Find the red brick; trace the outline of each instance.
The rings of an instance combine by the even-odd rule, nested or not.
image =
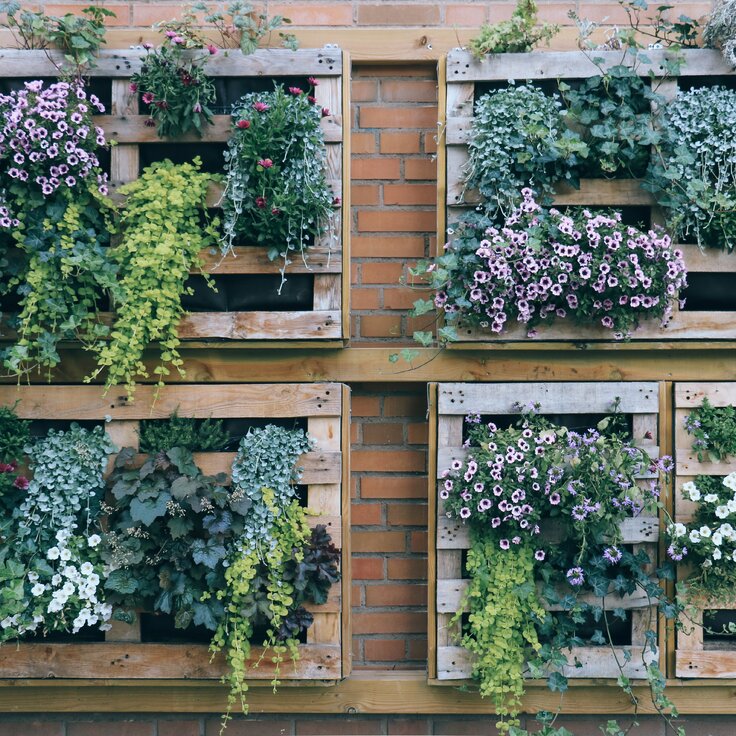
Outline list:
[[[381,80],[381,99],[385,102],[435,102],[437,99],[437,83],[432,80]]]
[[[380,135],[380,151],[382,154],[393,153],[420,153],[420,135],[418,131],[410,132],[382,132]]]
[[[384,262],[364,263],[361,267],[361,284],[397,284],[404,271],[404,262]]]
[[[423,152],[426,153],[433,154],[437,152],[437,139],[434,133],[424,133],[422,137],[423,139]]]
[[[410,660],[421,660],[426,661],[428,653],[428,649],[427,640],[423,638],[418,639],[410,639],[408,643],[409,657]]]
[[[351,135],[351,154],[371,154],[377,152],[376,137],[375,133],[361,132],[353,132]]]
[[[133,4],[133,26],[151,26],[158,22],[171,20],[176,18],[180,18],[184,9],[184,5],[167,5],[159,4],[153,5]]]
[[[378,423],[374,424],[363,424],[363,441],[364,445],[394,445],[403,443],[403,425],[396,423]]]
[[[351,187],[351,203],[353,206],[368,205],[379,205],[379,189],[378,185],[361,185],[353,184]]]
[[[417,718],[413,719],[403,718],[390,718],[388,721],[388,736],[425,736],[432,733],[432,727],[429,720]]]
[[[353,531],[351,535],[352,551],[355,553],[373,553],[404,552],[406,547],[406,534],[402,531]]]
[[[364,337],[371,337],[394,338],[400,336],[401,332],[401,317],[390,315],[367,315],[360,318],[360,334]]]
[[[405,651],[406,647],[404,639],[366,639],[364,644],[365,650],[365,659],[371,661],[396,661],[405,659]]]
[[[296,720],[296,736],[370,736],[382,734],[382,719],[349,719],[341,717],[328,720]]]
[[[364,289],[356,288],[351,290],[350,298],[352,310],[374,310],[379,308],[379,290],[366,288]]]
[[[422,612],[393,611],[387,612],[353,613],[353,634],[415,633],[422,633],[426,631],[427,617],[426,613]]]
[[[436,230],[437,216],[435,210],[412,210],[390,211],[383,210],[377,211],[357,211],[358,230],[362,232],[403,232],[432,231]]]
[[[110,27],[130,26],[130,11],[128,5],[104,3],[104,7],[109,10],[115,13],[115,18],[110,17],[104,19],[105,26]],[[81,16],[81,9],[89,7],[90,3],[85,2],[78,4],[46,4],[43,9],[46,14],[52,16],[62,16],[69,13],[74,15]],[[27,5],[24,3],[24,10]]]
[[[354,262],[351,265],[351,283],[354,284],[358,283],[359,264]]]
[[[486,9],[484,5],[450,5],[445,7],[445,24],[449,26],[453,25],[460,26],[468,26],[475,29],[486,21]]]
[[[377,94],[378,84],[376,80],[366,80],[354,79],[351,84],[351,98],[352,102],[358,102],[375,101],[377,98]]]
[[[384,567],[384,559],[380,557],[353,557],[351,561],[351,572],[354,580],[376,580],[384,578],[383,565]]]
[[[417,444],[426,445],[428,441],[428,426],[425,421],[420,423],[411,423],[408,427],[408,444]]]
[[[288,4],[268,5],[268,16],[281,15],[290,19],[295,26],[324,26],[328,27],[339,26],[352,26],[353,18],[352,8],[350,4],[336,3],[315,5],[311,4],[295,5]]]
[[[437,189],[435,184],[386,184],[383,189],[385,205],[432,205],[436,204],[437,194]]]
[[[384,289],[383,296],[383,305],[385,309],[404,310],[412,308],[415,301],[422,298],[423,295],[412,289],[397,287],[399,288]]]
[[[400,498],[411,499],[422,498],[426,499],[428,491],[426,478],[413,476],[398,477],[394,476],[371,476],[361,478],[360,494],[362,499],[381,498]]]
[[[157,736],[200,736],[200,722],[197,720],[159,720],[157,726]]]
[[[374,106],[362,105],[359,110],[360,128],[431,129],[436,129],[438,120],[438,112],[436,106],[422,106],[416,105],[409,107],[387,106]]]
[[[423,472],[426,468],[426,453],[418,450],[370,450],[354,449],[351,456],[351,465],[353,472],[369,471],[382,472]]]
[[[439,24],[440,18],[438,5],[412,5],[383,3],[376,5],[359,5],[357,16],[358,25],[362,26],[373,25],[404,26],[430,26]]]
[[[425,242],[423,237],[415,236],[386,236],[382,237],[362,236],[353,236],[351,243],[351,253],[353,257],[375,257],[420,258],[425,255]]]
[[[400,176],[400,158],[354,158],[351,163],[352,173],[353,180],[392,179],[398,179]]]
[[[426,553],[428,550],[428,532],[424,531],[418,531],[416,532],[412,532],[410,536],[410,550],[414,553]]]
[[[392,504],[388,506],[388,514],[387,518],[389,526],[427,526],[428,522],[428,508],[426,504],[408,503],[410,504]]]
[[[427,409],[427,400],[425,395],[412,395],[410,396],[387,396],[384,401],[384,416],[400,416],[425,417]]]
[[[427,605],[427,585],[413,585],[389,583],[384,585],[370,585],[365,587],[366,601],[366,606],[373,607],[396,607],[400,606],[423,607]]]
[[[154,724],[152,720],[144,721],[130,721],[116,720],[114,721],[75,721],[67,722],[67,727],[66,736],[100,736],[100,734],[113,734],[116,736],[153,736],[154,730]]]
[[[371,417],[380,415],[380,398],[373,396],[357,396],[353,395],[351,399],[351,410],[353,417]]]
[[[0,736],[62,736],[63,732],[63,724],[61,721],[17,720],[9,720],[0,723]]]
[[[351,599],[350,604],[352,607],[356,607],[362,605],[362,595],[364,586],[360,585],[351,585]]]
[[[407,159],[405,162],[405,178],[408,180],[435,180],[437,175],[436,170],[436,161],[428,159]]]
[[[383,508],[382,504],[376,503],[371,504],[351,504],[351,523],[353,526],[368,525],[377,525],[382,524]]]
[[[427,578],[427,561],[423,559],[409,558],[394,558],[388,560],[388,575],[389,579],[400,580],[410,580],[408,579],[423,580]]]

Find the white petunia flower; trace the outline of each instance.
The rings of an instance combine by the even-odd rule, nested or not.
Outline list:
[[[95,547],[99,545],[101,541],[101,537],[96,534],[92,534],[87,540],[88,545],[91,547]]]
[[[715,532],[712,537],[712,540],[714,544],[718,547],[720,547],[723,541],[723,538],[721,534],[717,532]]]
[[[31,594],[34,596],[39,596],[44,593],[46,589],[44,585],[40,583],[36,583],[31,590]]]
[[[680,537],[686,535],[687,530],[684,524],[680,523],[676,523],[671,525],[669,531],[672,536],[676,537]]]
[[[701,492],[696,486],[694,482],[691,481],[683,484],[682,488],[683,492],[687,493],[690,500],[695,501],[699,501],[701,498]]]
[[[731,499],[725,504],[731,514],[736,512],[736,499]]]
[[[61,583],[61,579],[62,581],[61,575],[57,573],[57,574],[53,575],[51,582],[53,586],[59,586]]]
[[[88,576],[94,572],[94,566],[88,561],[82,564],[79,569],[82,575]]]
[[[722,554],[720,549],[714,549],[712,555],[713,560],[720,560],[722,556]]]
[[[35,571],[30,571],[27,576],[29,582],[34,583],[38,581],[39,577],[38,573],[34,572]]]
[[[716,507],[715,514],[719,519],[723,519],[728,517],[730,513],[728,507],[724,505]]]
[[[70,536],[70,532],[66,529],[62,529],[57,532],[55,536],[57,540],[61,545],[67,542]]]
[[[702,538],[709,538],[711,535],[711,530],[709,526],[705,525],[704,525],[699,528],[699,533]]]
[[[63,603],[57,598],[53,598],[48,607],[47,610],[49,613],[53,613],[61,611],[63,607]]]
[[[691,543],[698,543],[701,539],[699,532],[696,530],[692,530],[689,535],[689,540],[690,538]]]
[[[713,493],[709,494],[704,495],[704,501],[708,503],[715,503],[719,500],[717,494],[711,494]]]
[[[60,558],[62,561],[66,561],[70,560],[72,556],[71,551],[67,548],[65,548],[60,551]]]
[[[59,558],[60,552],[58,548],[59,547],[54,546],[48,550],[47,555],[46,555],[48,559],[54,560]]]
[[[723,480],[723,485],[728,488],[732,490],[736,491],[736,471],[726,476]]]

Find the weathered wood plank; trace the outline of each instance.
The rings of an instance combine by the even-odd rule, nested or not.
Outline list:
[[[454,613],[460,610],[466,611],[465,607],[461,608],[470,580],[458,578],[459,579],[438,579],[437,584],[437,611],[441,613]],[[592,593],[579,594],[576,599],[578,602],[601,606],[607,609],[620,608],[627,610],[648,607],[652,602],[640,588],[633,594],[621,596],[612,593],[604,598],[597,596]],[[544,602],[545,610],[560,611],[564,609],[560,604],[551,605]],[[567,591],[560,591],[560,595],[565,595]]]
[[[110,178],[111,182],[115,187],[119,184],[132,181],[138,177],[140,160],[139,149],[137,145],[120,145],[112,147],[110,154],[111,159]],[[111,115],[122,116],[138,115],[138,97],[130,93],[127,80],[111,80],[112,104]]]
[[[450,518],[440,514],[437,521],[437,550],[461,550],[470,548],[469,528],[461,520]],[[659,535],[659,521],[656,517],[641,516],[625,519],[621,524],[622,535],[624,544],[647,543],[657,542]]]
[[[301,76],[329,77],[342,75],[342,53],[337,47],[321,49],[302,49],[295,51],[284,49],[258,49],[254,54],[246,55],[235,49],[223,51],[207,60],[207,72],[209,76],[252,76],[256,77]],[[14,49],[1,49],[0,54],[0,77],[23,77],[56,76],[64,60],[61,52],[30,51]],[[87,70],[87,75],[94,77],[127,78],[140,70],[147,52],[140,50],[105,49],[100,51],[94,68]],[[193,52],[199,57],[203,52]],[[137,30],[134,35],[141,37]]]
[[[202,270],[213,275],[234,275],[277,274],[282,264],[280,259],[273,261],[268,258],[268,248],[261,246],[235,246],[232,253],[223,256],[218,249],[206,249],[201,252]],[[340,249],[331,249],[320,246],[315,246],[308,249],[304,259],[299,255],[293,255],[287,269],[287,274],[315,274],[315,276],[325,274],[342,274],[342,253]],[[193,269],[191,273],[199,273],[201,269]]]
[[[100,386],[54,386],[52,390],[47,386],[0,386],[0,405],[12,405],[18,401],[16,409],[19,416],[26,419],[101,420],[108,416],[113,420],[156,419],[167,419],[174,411],[186,407],[186,415],[195,418],[287,418],[309,416],[338,416],[341,412],[341,385],[334,383],[316,384],[244,384],[198,385],[195,392],[189,385],[167,385],[157,391],[155,387],[142,385],[137,387],[134,399],[129,401],[124,390],[112,388],[105,396]]]
[[[223,655],[212,658],[207,645],[107,643],[72,644],[24,643],[17,646],[9,646],[0,648],[0,678],[39,678],[178,679],[219,679],[226,673]],[[300,645],[300,657],[294,665],[287,661],[282,666],[280,675],[281,679],[335,679],[340,677],[340,648],[337,644]],[[248,679],[272,679],[274,672],[274,666],[267,655],[256,668],[251,667],[248,672]],[[254,665],[262,655],[262,648],[254,648],[250,661]]]
[[[678,648],[676,655],[676,665],[675,676],[683,678],[702,678],[727,679],[736,678],[736,651],[691,650]]]
[[[181,322],[178,330],[180,339],[218,338],[236,340],[290,340],[313,339],[338,339],[342,337],[340,310],[326,310],[324,311],[296,311],[218,312],[189,313]]]
[[[603,68],[609,68],[622,63],[623,54],[619,51],[591,51],[588,56],[581,51],[537,52],[488,56],[482,60],[476,60],[469,51],[455,49],[447,55],[447,83],[479,81],[503,81],[511,79],[525,80],[586,78],[601,74],[598,66],[592,62],[591,58],[601,59]],[[734,71],[717,51],[701,49],[685,49],[677,52],[683,54],[685,60],[680,72],[681,76],[733,75]],[[651,70],[655,76],[663,76],[664,62],[672,53],[665,50],[653,50],[646,53],[650,63],[640,63],[638,67],[640,75],[646,78]]]
[[[100,115],[93,118],[94,124],[103,128],[107,141],[114,141],[120,144],[148,144],[168,141],[168,138],[161,138],[158,134],[156,128],[146,125],[148,115],[133,115],[122,117]],[[203,127],[201,136],[194,132],[179,135],[175,139],[177,143],[203,143],[226,142],[231,137],[232,120],[230,115],[214,115],[212,124]],[[322,118],[321,124],[326,143],[331,144],[342,142],[342,121],[340,116],[335,115]]]
[[[704,398],[708,398],[709,402],[715,407],[722,407],[736,404],[736,382],[728,381],[721,382],[678,382],[675,386],[675,407],[683,409],[693,409],[699,407],[702,403]]]
[[[658,384],[654,382],[612,382],[578,383],[531,382],[522,384],[514,383],[475,384],[469,383],[442,383],[439,388],[439,414],[464,415],[474,411],[483,414],[512,415],[518,414],[518,402],[538,403],[542,414],[606,413],[610,411],[615,398],[620,399],[619,410],[624,413],[658,413]]]

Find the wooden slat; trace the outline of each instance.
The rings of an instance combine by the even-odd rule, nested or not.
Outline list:
[[[437,550],[461,550],[470,548],[469,528],[461,520],[448,518],[440,513],[437,522]],[[657,542],[659,535],[659,521],[656,517],[640,516],[626,519],[621,523],[621,530],[623,538],[623,543],[628,544]]]
[[[212,658],[207,645],[112,643],[71,644],[24,643],[16,647],[4,647],[0,652],[0,678],[93,678],[116,679],[122,678],[159,679],[219,679],[226,673],[223,655]],[[336,645],[300,645],[300,657],[295,667],[288,661],[281,666],[281,679],[334,679],[340,677],[340,647]],[[271,679],[275,671],[269,657],[265,657],[257,668],[249,668],[248,679]],[[254,648],[250,661],[255,664],[261,654],[262,648]]]
[[[736,651],[729,651],[691,650],[678,648],[677,655],[676,676],[684,678],[706,678],[729,679],[736,678]]]
[[[268,257],[268,248],[261,246],[236,246],[230,254],[223,256],[218,249],[207,249],[201,252],[202,270],[215,275],[277,274],[282,264],[280,260],[271,261]],[[305,260],[298,254],[291,257],[292,262],[287,269],[289,274],[342,274],[342,252],[338,249],[331,250],[320,245],[308,248]],[[199,269],[193,269],[191,273],[199,273]]]
[[[541,414],[602,413],[610,412],[615,398],[620,399],[619,410],[624,413],[658,413],[658,385],[654,382],[617,382],[575,383],[533,382],[524,384],[514,383],[473,384],[469,383],[444,383],[440,385],[439,398],[439,414],[464,415],[470,412],[478,412],[482,414],[511,415],[518,414],[517,402],[522,401],[526,404],[539,402]]]
[[[260,49],[249,55],[244,55],[238,50],[223,51],[208,59],[206,68],[208,76],[247,76],[262,77],[295,76],[338,76],[342,74],[342,55],[338,48],[302,49],[295,51],[283,49]],[[0,77],[18,78],[46,76],[57,76],[59,66],[64,64],[64,57],[60,52],[30,51],[6,48],[0,51]],[[140,71],[146,52],[142,50],[105,49],[100,51],[96,59],[96,65],[85,73],[92,77],[127,78]],[[133,35],[140,38],[140,31],[134,31]],[[195,52],[198,57],[203,52]]]
[[[714,407],[722,407],[736,404],[736,382],[730,381],[708,383],[704,382],[693,383],[679,382],[675,385],[675,407],[685,409],[693,409],[699,407],[706,397]]]
[[[110,153],[111,159],[110,180],[113,185],[132,181],[138,177],[140,158],[138,145],[119,145],[113,147]],[[138,114],[138,96],[130,93],[128,80],[111,80],[112,104],[111,115],[122,116],[133,116]]]
[[[102,420],[108,416],[113,420],[164,419],[186,406],[186,415],[195,418],[288,418],[310,416],[338,416],[341,411],[341,385],[334,383],[318,384],[260,384],[214,385],[168,385],[157,390],[152,386],[137,386],[134,400],[128,401],[125,390],[112,388],[105,397],[100,386],[54,386],[52,390],[47,386],[0,386],[0,405],[12,405],[17,401],[16,412],[23,419]]]
[[[580,51],[488,55],[481,61],[474,59],[469,51],[457,49],[448,53],[447,66],[447,78],[449,85],[456,82],[524,80],[585,78],[600,75],[598,65],[592,63],[591,58],[600,59],[603,69],[622,64],[623,54],[619,51],[589,51],[590,58]],[[679,52],[683,55],[685,61],[680,70],[680,76],[732,75],[734,71],[717,51],[700,49],[684,49]],[[645,52],[651,63],[639,62],[638,73],[646,78],[651,70],[655,76],[663,76],[664,63],[669,52],[654,50]]]
[[[324,311],[298,311],[214,312],[191,313],[182,319],[178,332],[180,338],[184,340],[189,339],[218,338],[236,340],[290,340],[313,339],[338,339],[342,337],[340,310],[326,310]]]
[[[460,578],[456,579],[437,579],[437,596],[436,603],[438,613],[454,613],[460,610],[468,610],[464,607],[461,608],[470,580]],[[620,596],[613,593],[605,598],[589,593],[577,594],[576,602],[600,606],[604,606],[608,609],[617,608],[628,610],[651,606],[652,602],[644,591],[638,588],[634,594]],[[560,611],[565,609],[559,604],[550,605],[544,601],[545,610]],[[559,595],[565,595],[566,591],[560,590]]]
[[[736,260],[731,253],[713,248],[702,251],[696,244],[678,244],[677,248],[682,249],[688,273],[736,273]]]

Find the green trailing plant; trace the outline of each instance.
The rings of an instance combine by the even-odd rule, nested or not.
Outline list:
[[[12,513],[11,522],[4,526],[0,552],[0,640],[14,639],[28,633],[76,632],[85,626],[98,626],[105,631],[112,608],[105,600],[101,582],[104,572],[99,546],[101,541],[99,519],[100,504],[104,491],[104,474],[109,454],[116,450],[101,426],[88,431],[73,423],[69,430],[57,432],[50,429],[46,437],[25,448],[33,478],[22,483],[23,497]]]
[[[577,646],[611,647],[611,658],[620,669],[619,684],[638,707],[626,669],[628,658],[614,651],[611,628],[615,619],[625,619],[626,613],[615,601],[639,591],[668,618],[676,617],[682,610],[664,596],[658,579],[651,575],[651,561],[645,552],[629,550],[623,543],[622,524],[628,519],[660,509],[658,480],[641,489],[635,479],[644,470],[668,472],[673,468],[669,457],[652,462],[644,451],[632,445],[625,419],[617,413],[600,421],[595,429],[577,431],[552,422],[536,414],[537,408],[520,409],[519,421],[504,430],[472,413],[466,417],[468,456],[457,460],[441,474],[439,497],[447,516],[462,520],[470,526],[471,546],[468,556],[469,587],[459,610],[469,609],[468,621],[462,623],[460,643],[474,655],[473,673],[482,694],[490,696],[502,720],[496,725],[501,733],[517,734],[524,676],[546,677],[550,690],[564,692],[569,685],[563,669],[575,665],[567,652]],[[651,688],[656,709],[669,720],[675,713],[663,693],[664,679],[657,666],[657,638],[654,630],[648,631],[640,665]],[[671,568],[657,571],[663,580],[673,578]],[[548,731],[554,719],[547,719]]]
[[[736,122],[736,92],[725,87],[715,86],[704,88],[696,88],[680,94],[661,110],[656,122],[660,132],[660,141],[651,162],[644,185],[665,209],[669,227],[676,238],[687,240],[695,239],[701,248],[712,247],[731,251],[736,243],[736,143],[733,133]]]
[[[29,484],[28,478],[22,473],[18,472],[19,465],[24,459],[26,447],[30,446],[30,422],[19,418],[15,411],[15,407],[4,407],[0,408],[0,539],[5,538],[12,527],[12,514],[22,502]]]
[[[513,210],[521,201],[520,191],[525,187],[530,187],[544,200],[550,201],[556,183],[565,181],[577,187],[577,166],[580,159],[588,155],[587,147],[577,134],[568,129],[559,96],[547,96],[539,89],[528,85],[512,86],[484,94],[476,103],[469,146],[469,160],[465,172],[465,192],[470,189],[477,190],[483,199],[480,208],[493,220]]]
[[[199,265],[200,252],[216,242],[215,221],[208,221],[206,213],[206,193],[211,177],[199,171],[202,162],[197,158],[190,164],[174,165],[168,160],[148,166],[139,178],[119,190],[128,197],[120,219],[121,238],[110,254],[111,260],[118,265],[120,275],[115,310],[115,319],[109,341],[97,348],[98,368],[87,380],[106,370],[106,388],[123,383],[132,395],[136,379],[149,377],[143,358],[143,352],[152,341],[159,345],[159,365],[152,370],[160,387],[172,367],[184,375],[179,351],[178,324],[184,313],[181,301],[182,294],[189,293],[185,285],[191,270]]]
[[[48,16],[41,12],[27,10],[22,8],[20,3],[12,0],[0,3],[0,12],[6,13],[6,20],[3,25],[11,31],[20,48],[29,49],[45,49],[51,47],[60,49],[64,54],[66,62],[71,66],[70,70],[78,77],[86,70],[95,67],[95,58],[100,49],[105,43],[105,18],[116,18],[114,11],[97,5],[80,9],[81,15],[68,13],[60,17]]]
[[[688,414],[684,421],[684,427],[689,434],[693,436],[692,448],[697,452],[698,461],[727,462],[736,454],[736,407],[732,406],[714,407],[706,396],[701,405]]]
[[[146,53],[141,70],[131,76],[130,93],[139,95],[149,114],[149,123],[156,126],[159,137],[177,137],[194,130],[200,137],[205,126],[213,123],[212,107],[216,96],[214,83],[206,72],[206,63],[210,56],[217,53],[217,48],[211,44],[193,27],[194,16],[187,15],[180,21],[171,21],[160,26],[165,38],[161,45],[155,49],[151,44],[144,44]]]
[[[191,12],[202,13],[205,24],[213,25],[220,38],[222,48],[239,48],[243,54],[250,54],[256,51],[261,41],[270,38],[271,34],[282,26],[290,24],[290,19],[280,15],[269,18],[267,14],[260,12],[249,3],[236,0],[222,9],[210,5],[204,2],[196,2],[191,5]],[[298,48],[298,41],[293,34],[279,32],[279,36],[284,47],[294,50]]]
[[[223,202],[224,218],[223,250],[228,253],[238,241],[268,246],[269,259],[282,258],[282,278],[294,252],[303,259],[309,246],[325,233],[333,235],[334,207],[341,202],[333,194],[325,175],[326,149],[320,119],[331,111],[319,107],[310,92],[292,86],[287,91],[276,85],[273,91],[265,93],[249,93],[234,105],[232,115],[233,127],[225,155],[226,183]],[[310,78],[310,85],[318,84],[317,80]]]
[[[174,447],[181,448],[194,452],[206,452],[221,451],[226,448],[230,440],[229,433],[225,430],[223,420],[210,418],[202,420],[179,416],[176,410],[169,419],[163,420],[141,420],[139,431],[139,442],[140,452],[155,454]]]
[[[471,51],[476,58],[482,58],[488,54],[530,52],[541,42],[545,42],[548,46],[550,41],[560,30],[558,25],[544,22],[540,24],[537,17],[537,6],[535,0],[517,0],[516,7],[510,19],[493,24],[483,24],[477,37],[470,40],[469,45]]]
[[[732,66],[736,67],[736,0],[719,0],[716,5],[703,31],[703,41],[706,46],[721,49],[724,59]]]

